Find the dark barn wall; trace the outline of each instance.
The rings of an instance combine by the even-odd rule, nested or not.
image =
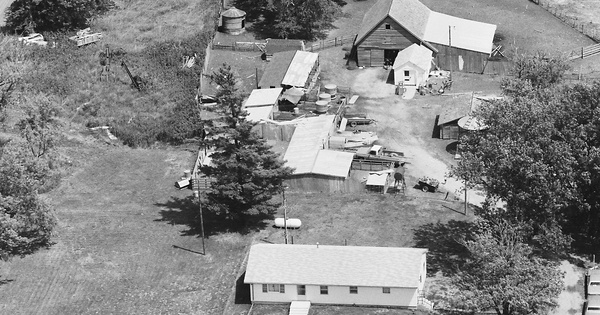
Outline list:
[[[435,56],[435,62],[438,67],[444,70],[448,70],[472,73],[483,73],[489,56],[489,54],[467,50],[434,43],[429,43],[439,51]],[[459,60],[462,58],[463,63],[461,69]]]
[[[365,185],[349,177],[347,179],[322,175],[312,174],[303,174],[301,175],[293,175],[290,179],[286,180],[287,185],[292,189],[296,189],[311,192],[334,193],[342,193],[363,191]]]
[[[357,42],[358,65],[367,67],[372,66],[384,66],[384,50],[402,50],[408,47],[414,43],[420,44],[422,42],[388,16],[358,44]],[[390,25],[390,29],[386,29],[386,24]]]

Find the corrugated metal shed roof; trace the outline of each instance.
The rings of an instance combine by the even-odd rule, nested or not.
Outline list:
[[[244,104],[245,107],[250,107],[263,106],[274,105],[277,101],[283,90],[282,88],[266,88],[264,89],[255,89],[253,90]]]
[[[318,53],[315,53],[303,51],[296,51],[294,56],[281,83],[282,85],[286,85],[296,87],[304,87],[314,66],[318,61]]]
[[[493,44],[493,39],[496,29],[496,25],[464,19],[453,16],[432,11],[428,21],[425,34],[423,38],[426,41],[449,46],[449,41],[451,38],[451,46],[473,51],[481,52],[487,54],[491,53]]]
[[[409,62],[413,63],[416,66],[423,70],[430,69],[430,65],[432,60],[432,51],[426,47],[416,44],[412,44],[412,45],[403,50],[398,53],[394,62],[394,69],[403,65]]]
[[[251,247],[244,281],[246,283],[325,285],[417,288],[419,284],[419,277],[421,273],[421,257],[427,253],[427,249],[411,248],[350,246],[307,245],[275,244],[256,244]]]
[[[285,52],[275,53],[270,61],[267,66],[266,69],[261,78],[258,85],[261,89],[273,87],[276,88],[281,87],[282,80],[285,76],[289,66],[295,55],[295,51],[287,51]]]
[[[255,122],[259,122],[263,120],[271,119],[271,115],[273,111],[273,106],[261,106],[259,107],[247,107],[243,109],[249,114],[245,117],[247,121]]]
[[[312,173],[330,176],[338,177],[347,178],[348,175],[351,168],[352,162],[354,157],[354,153],[331,150],[320,150],[318,153],[313,166]]]
[[[324,144],[328,138],[329,132],[332,127],[335,115],[321,115],[321,116],[305,118],[300,122],[297,125],[284,156],[287,166],[294,168],[294,174],[308,174],[312,173],[318,153],[324,148]]]
[[[472,93],[465,93],[461,94],[449,95],[444,95],[440,96],[439,101],[442,105],[442,111],[439,116],[438,122],[438,126],[457,120],[469,114],[470,114],[471,110],[473,95]]]

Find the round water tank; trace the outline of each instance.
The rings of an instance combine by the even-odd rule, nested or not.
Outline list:
[[[333,98],[337,93],[337,85],[333,84],[327,84],[324,86],[325,92],[331,95]]]
[[[319,100],[322,101],[330,102],[331,100],[331,94],[327,93],[323,93],[319,94]]]
[[[234,7],[232,7],[222,13],[222,25],[221,27],[223,32],[230,34],[235,35],[239,34],[245,31],[245,20],[246,14],[245,12]]]
[[[191,170],[185,170],[184,173],[184,177],[187,178],[191,178]]]
[[[328,106],[329,102],[328,101],[320,100],[316,102],[316,110],[314,110],[318,113],[326,113],[327,111]]]

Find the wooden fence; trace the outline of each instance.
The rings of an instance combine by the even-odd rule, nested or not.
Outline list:
[[[240,51],[244,51],[249,52],[247,51],[263,52],[266,42],[240,42],[222,43],[218,42],[216,43],[212,42],[211,45],[211,50],[225,50]]]
[[[306,51],[310,51],[312,52],[332,47],[347,45],[352,45],[356,35],[345,35],[347,36],[338,37],[331,39],[322,40],[306,45]]]
[[[569,60],[582,59],[590,57],[595,55],[600,54],[600,44],[596,44],[585,47],[582,47],[579,49],[573,51],[569,54],[568,58]]]
[[[570,26],[576,30],[589,37],[597,42],[600,41],[600,26],[594,23],[590,23],[590,21],[585,21],[581,20],[576,16],[568,14],[559,8],[552,5],[554,2],[550,0],[529,0],[536,4],[537,4],[555,16],[566,24]]]

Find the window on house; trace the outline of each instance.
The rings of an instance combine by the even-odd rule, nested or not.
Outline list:
[[[422,275],[420,275],[419,278],[419,282],[422,282]]]
[[[352,294],[357,294],[358,292],[358,287],[356,286],[350,286],[349,289],[349,293]]]
[[[305,285],[298,285],[297,288],[297,294],[300,295],[306,295],[306,289]]]
[[[263,293],[272,292],[285,293],[285,285],[281,284],[263,284]]]
[[[385,24],[385,29],[391,29],[391,25],[389,24]]]
[[[404,71],[404,76],[406,77],[410,76],[410,72],[407,70]]]
[[[386,294],[390,294],[390,288],[388,287],[383,287],[382,290],[383,293]]]
[[[320,294],[323,295],[327,295],[328,293],[328,287],[326,286],[320,286]]]

